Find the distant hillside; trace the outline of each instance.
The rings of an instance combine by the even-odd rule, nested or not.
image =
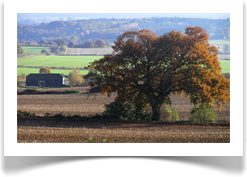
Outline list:
[[[43,39],[48,42],[60,38],[64,39],[68,43],[71,41],[75,42],[75,44],[81,44],[85,41],[89,39],[100,38],[98,39],[108,40],[109,42],[113,42],[117,36],[121,34],[127,30],[133,30],[148,29],[160,35],[166,32],[170,32],[174,29],[183,32],[187,26],[199,26],[203,28],[207,31],[210,36],[210,39],[230,39],[230,19],[216,19],[194,18],[161,17],[161,18],[156,17],[154,18],[147,18],[125,19],[119,19],[115,18],[107,19],[108,18],[82,20],[66,21],[54,21],[47,23],[29,25],[17,24],[17,36],[18,42],[28,41],[37,42]]]

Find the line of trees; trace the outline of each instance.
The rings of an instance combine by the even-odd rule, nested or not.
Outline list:
[[[183,33],[186,26],[200,26],[205,29],[210,36],[211,39],[224,39],[222,38],[230,39],[230,19],[214,19],[192,18],[175,18],[167,17],[165,18],[153,18],[131,19],[93,19],[85,20],[63,21],[55,21],[48,23],[43,23],[39,25],[36,24],[32,25],[26,24],[28,25],[18,24],[17,27],[17,34],[18,42],[29,41],[34,41],[38,42],[42,39],[52,41],[58,38],[62,38],[67,42],[74,41],[82,44],[84,40],[89,39],[99,38],[104,40],[106,39],[111,41],[116,39],[117,36],[121,34],[125,31],[130,30],[150,29],[158,35],[161,35],[174,29]]]
[[[106,46],[110,44],[108,43],[110,42],[99,39],[96,39],[88,41],[83,44],[76,45],[73,41],[70,41],[70,42],[67,47],[67,42],[62,39],[58,39],[53,41],[54,45],[50,46],[50,53],[60,54],[62,52],[66,52],[68,47],[71,48],[103,48],[108,47]],[[44,40],[40,40],[42,41],[39,41],[39,45],[43,46],[47,46],[48,43]],[[49,55],[49,52],[45,49],[40,52],[45,54]],[[90,41],[95,41],[94,43]]]
[[[101,39],[95,39],[93,40],[88,40],[83,44],[78,44],[76,45],[72,40],[68,45],[68,47],[71,48],[104,48],[110,45],[109,42]]]

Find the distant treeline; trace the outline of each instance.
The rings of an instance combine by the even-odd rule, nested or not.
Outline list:
[[[188,26],[199,26],[205,29],[210,36],[210,39],[230,39],[230,19],[216,19],[194,18],[163,17],[160,18],[157,17],[153,18],[131,19],[120,19],[114,18],[108,19],[104,18],[98,19],[87,19],[71,21],[54,21],[49,23],[35,24],[31,25],[27,24],[26,25],[20,24],[17,25],[17,34],[18,42],[28,41],[37,42],[41,40],[52,41],[56,39],[62,39],[69,43],[71,40],[76,44],[82,44],[85,40],[97,38],[110,41],[111,42],[115,40],[117,36],[128,30],[133,30],[148,29],[160,35],[173,30],[184,32],[185,28]]]

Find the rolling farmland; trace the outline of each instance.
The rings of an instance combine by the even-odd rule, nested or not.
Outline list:
[[[25,110],[33,112],[39,115],[43,115],[46,113],[54,114],[53,115],[61,113],[65,115],[74,115],[76,114],[84,116],[92,115],[96,113],[102,113],[105,109],[103,104],[108,104],[114,101],[116,94],[114,94],[110,97],[104,96],[100,96],[101,94],[95,97],[93,96],[88,97],[88,94],[39,94],[35,95],[31,94],[29,95],[17,95],[17,108],[21,110]],[[189,98],[187,98],[183,93],[183,97],[181,98],[177,95],[171,95],[172,106],[175,110],[179,111],[180,120],[188,120],[190,114],[190,110],[195,106],[191,103]],[[219,120],[230,120],[230,105],[228,104],[223,106],[221,112],[218,111],[217,106],[215,110],[218,115]],[[44,92],[47,91],[70,90],[74,90],[84,92],[91,87],[87,86],[87,87],[63,88],[42,89],[38,91]],[[18,88],[18,91],[22,91],[26,88]]]
[[[209,44],[212,45],[216,46],[214,47],[219,47],[220,49],[219,48],[220,52],[223,52],[223,47],[225,44],[229,44],[230,46],[230,40],[209,40]]]
[[[40,47],[34,46],[36,47],[28,46],[21,46],[22,48],[25,52],[25,53],[29,53],[32,54],[30,53],[36,54],[40,54],[42,50],[47,50],[48,52],[49,48],[50,47]]]
[[[18,119],[17,136],[17,142],[20,143],[87,143],[89,139],[93,138],[93,142],[98,143],[102,143],[102,140],[106,140],[110,143],[230,143],[230,126],[224,126],[219,127],[215,126],[206,126],[176,125],[167,125],[127,123],[101,123],[79,122],[57,121],[22,120]]]
[[[230,143],[230,126],[205,126],[183,125],[175,125],[144,123],[134,123],[102,122],[85,122],[75,121],[57,120],[53,121],[48,119],[44,120],[19,118],[17,121],[17,143],[86,143],[89,139],[93,138],[95,143],[100,143],[104,139],[111,143]],[[44,116],[47,112],[51,115],[59,114],[68,115],[74,115],[89,116],[97,113],[100,114],[105,110],[104,105],[114,101],[115,96],[109,97],[99,95],[95,99],[92,95],[88,100],[86,94],[41,94],[31,95],[17,95],[17,108],[21,110],[31,111],[37,115]],[[54,61],[50,61],[45,57],[34,57],[37,63],[41,63],[52,66],[61,67],[68,62],[73,67],[76,62],[85,65],[94,60],[100,56],[52,56]],[[180,98],[177,96],[171,96],[172,104],[172,108],[179,112],[180,121],[187,121],[190,115],[190,111],[193,106],[187,97]],[[222,106],[222,112],[215,111],[218,116],[217,121],[230,122],[230,104]],[[219,60],[221,64],[223,73],[230,73],[230,60]],[[22,73],[39,73],[39,68],[18,68],[18,75]],[[49,90],[70,90],[70,89],[84,92],[90,87],[76,87],[74,88],[55,88]],[[62,73],[67,74],[72,70],[61,70],[51,69],[51,73]],[[28,61],[32,63],[30,66],[36,63],[28,58],[17,60],[28,65]],[[87,73],[87,70],[80,70],[81,74]],[[58,61],[56,58],[60,58],[64,63]],[[26,89],[24,88],[18,88],[19,91]],[[70,61],[73,59],[74,63],[68,61],[68,57]],[[47,91],[47,89],[42,89],[39,91]]]
[[[36,57],[25,58],[21,58],[17,60],[17,64],[18,66],[22,66],[33,67],[31,66],[40,67],[50,67],[50,68],[52,73],[62,73],[66,75],[74,68],[78,68],[78,67],[82,68],[95,60],[97,60],[103,57],[104,56],[34,56]],[[18,67],[17,70],[17,75],[21,75],[23,73],[27,74],[34,73],[39,73],[39,68],[22,68]],[[222,68],[222,73],[230,73],[230,60],[219,60],[221,64]],[[71,69],[68,70],[64,69],[52,69],[51,67],[66,67],[71,68]],[[83,70],[79,71],[82,75],[87,73],[89,71]],[[228,56],[226,56],[224,54],[223,58]]]
[[[31,73],[39,73],[39,68],[25,68],[28,67],[49,67],[51,71],[51,73],[58,73],[62,74],[67,75],[74,69],[72,68],[82,68],[95,60],[97,60],[103,57],[104,56],[36,56],[34,57],[26,58],[22,58],[17,60],[17,66],[26,66],[24,67],[17,67],[17,75],[22,75],[20,74],[25,73],[27,75]],[[88,70],[79,70],[80,74],[84,75],[88,73]],[[57,67],[56,69],[52,69],[52,67]],[[65,70],[61,68],[66,67]],[[71,69],[66,69],[66,68],[70,68]]]
[[[210,45],[219,45],[230,44],[230,40],[209,40]]]
[[[111,143],[230,143],[230,126],[211,126],[177,125],[145,123],[103,122],[99,121],[97,122],[61,120],[54,120],[38,118],[39,119],[31,118],[17,118],[17,143],[86,143],[90,138],[94,138],[94,142],[99,143],[105,138]],[[95,98],[92,96],[87,99],[87,95],[83,94],[65,94],[49,95],[43,94],[31,95],[17,95],[17,108],[23,110],[30,111],[38,115],[42,116],[46,113],[50,113],[50,115],[60,114],[67,115],[76,115],[87,116],[101,113],[105,110],[104,105],[114,101],[115,96],[109,97],[99,95]],[[193,106],[189,99],[184,96],[181,98],[177,96],[171,96],[172,103],[172,108],[179,112],[180,121],[187,120],[190,114],[190,110]],[[215,111],[218,116],[218,120],[229,122],[230,120],[230,104],[224,105],[221,112]],[[71,89],[80,91],[84,91],[90,87],[79,87],[77,88],[63,88],[67,90]],[[60,88],[48,89],[51,90],[62,90]],[[18,88],[18,90],[22,90],[25,88]]]
[[[220,63],[222,68],[222,73],[230,73],[230,60],[219,60]]]
[[[89,64],[89,62],[94,62],[92,61],[97,60],[103,57],[104,56],[35,56],[35,57],[19,59],[17,61],[17,66],[34,66],[53,67],[69,67],[74,68],[79,67],[83,67]]]
[[[17,143],[86,143],[90,138],[94,138],[94,142],[101,143],[103,138],[112,143],[230,143],[230,126],[204,126],[155,124],[139,123],[122,123],[92,122],[68,121],[58,120],[54,121],[50,120],[24,119],[21,118],[17,120]],[[95,99],[93,96],[88,99],[86,94],[41,94],[31,95],[17,95],[17,108],[21,110],[31,111],[37,115],[44,116],[47,112],[51,115],[61,114],[66,115],[77,115],[86,116],[95,115],[96,113],[100,114],[105,110],[104,105],[114,101],[115,97],[97,96]],[[67,67],[82,67],[93,61],[101,58],[103,56],[34,56],[36,57],[18,59],[18,65],[28,66]],[[176,95],[171,97],[172,103],[172,108],[179,112],[180,121],[187,121],[190,115],[190,111],[193,106],[187,97],[180,98]],[[218,116],[218,121],[230,122],[230,105],[224,105],[221,112],[215,111]],[[222,73],[230,73],[230,60],[219,60],[222,67]],[[18,74],[25,73],[39,73],[39,68],[17,68]],[[51,69],[51,73],[62,73],[66,75],[72,70],[58,69]],[[71,89],[85,92],[89,87],[65,88],[67,90]],[[82,75],[86,74],[88,70],[79,70]],[[18,88],[20,91],[26,88]],[[41,91],[47,91],[47,89],[41,89]],[[56,88],[59,90],[63,88]]]

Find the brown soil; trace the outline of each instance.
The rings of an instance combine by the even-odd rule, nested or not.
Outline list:
[[[112,95],[111,97],[102,96],[98,93],[96,97],[91,95],[89,98],[87,94],[40,94],[36,95],[17,95],[17,108],[21,110],[31,111],[31,112],[35,113],[40,116],[44,115],[46,113],[50,113],[51,115],[63,113],[61,114],[66,115],[75,115],[75,114],[83,116],[84,115],[92,115],[96,113],[101,113],[105,110],[103,105],[114,101],[116,95]],[[188,120],[190,114],[190,110],[195,106],[189,101],[191,100],[183,95],[182,99],[176,95],[171,95],[172,106],[170,106],[180,113],[179,114],[180,120]],[[230,104],[226,105],[223,105],[221,113],[216,108],[215,111],[219,120],[230,120]],[[84,92],[90,87],[75,87],[73,88],[65,88],[41,89],[38,91],[49,91],[74,90]],[[18,91],[22,91],[26,88],[18,88]]]
[[[85,143],[92,137],[94,138],[94,142],[102,142],[103,137],[111,143],[189,143],[230,143],[230,126],[203,126],[181,125],[150,124],[124,123],[96,122],[69,121],[61,120],[23,119],[17,119],[17,143]],[[100,93],[97,97],[91,96],[89,97],[85,94],[39,94],[35,95],[17,95],[17,108],[21,110],[27,110],[42,116],[46,113],[54,114],[73,115],[77,114],[82,115],[92,115],[96,113],[102,113],[104,110],[104,105],[114,101],[115,97],[114,94],[112,97],[100,96]],[[184,96],[181,98],[177,96],[171,96],[172,103],[172,107],[179,112],[180,120],[188,120],[190,113],[190,109],[194,106],[190,102],[190,100]],[[224,105],[221,112],[216,111],[220,120],[224,119],[230,121],[230,105]],[[76,88],[63,88],[62,90],[72,90],[85,91],[90,87],[80,87]],[[52,89],[40,89],[42,91],[61,90],[56,88]],[[19,92],[25,90],[25,88],[18,88]]]
[[[111,143],[189,143],[230,143],[230,126],[202,126],[180,125],[149,124],[126,123],[86,122],[59,121],[39,120],[34,120],[18,119],[17,136],[17,143],[22,143],[83,143],[87,142],[90,138],[94,138],[94,142],[102,142],[102,139],[107,139]]]

